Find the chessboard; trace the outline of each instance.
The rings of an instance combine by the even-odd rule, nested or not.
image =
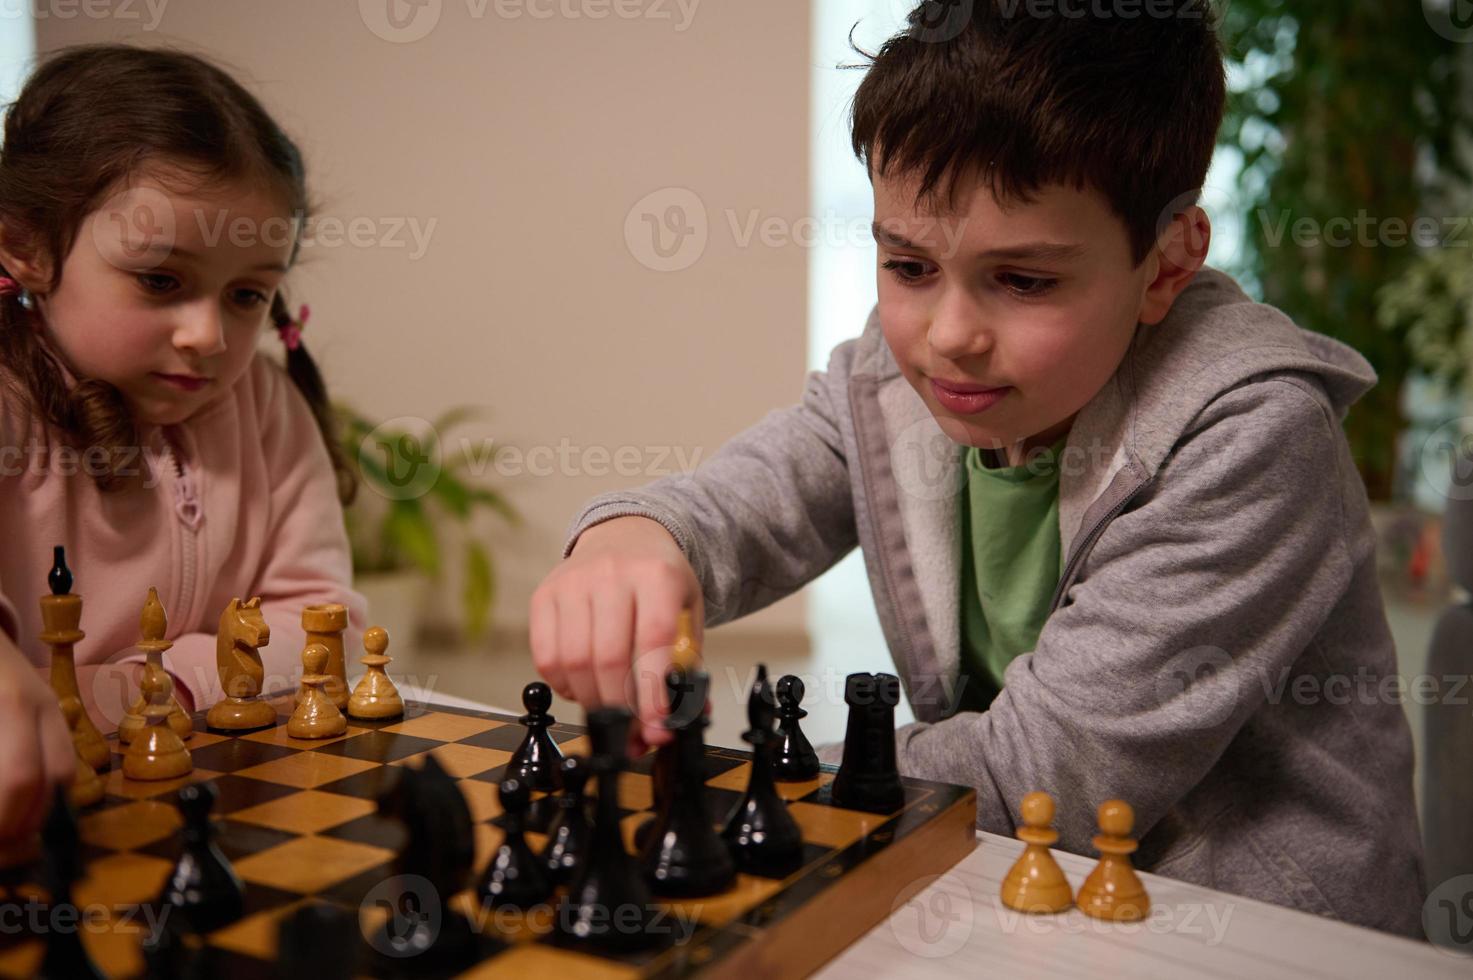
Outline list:
[[[199,713],[188,743],[195,771],[179,779],[146,783],[124,778],[116,737],[102,801],[79,812],[84,873],[74,888],[74,904],[84,918],[83,943],[99,967],[113,978],[143,975],[141,941],[157,916],[156,898],[181,848],[175,794],[187,782],[210,780],[219,794],[214,809],[217,844],[245,884],[245,914],[202,938],[210,949],[211,974],[224,978],[276,976],[278,926],[305,905],[333,905],[357,918],[364,937],[378,933],[399,901],[394,860],[403,843],[403,826],[378,815],[375,801],[403,766],[418,766],[430,754],[457,781],[475,821],[476,869],[483,868],[502,840],[498,783],[525,730],[515,716],[409,701],[404,716],[375,722],[351,719],[344,735],[305,741],[286,734],[292,694],[273,698],[278,725],[242,734],[210,731]],[[825,766],[811,782],[777,784],[805,838],[803,864],[784,878],[739,874],[734,886],[715,896],[659,903],[666,926],[655,946],[636,953],[607,954],[569,948],[531,919],[509,925],[478,909],[469,890],[451,900],[477,925],[480,962],[462,975],[642,977],[806,975],[844,949],[975,847],[973,789],[905,778],[903,804],[891,812],[873,813],[839,808],[829,799],[834,767]],[[26,910],[45,906],[34,868],[22,864],[0,873],[0,976],[32,976],[43,956],[43,943],[25,923]],[[724,815],[740,797],[751,765],[748,752],[708,745],[704,754],[704,779],[711,814]],[[652,814],[651,754],[619,775],[620,825],[631,852],[636,828]],[[584,728],[557,722],[548,730],[565,755],[585,754],[589,747]],[[527,841],[541,851],[553,800],[540,798],[529,811]]]

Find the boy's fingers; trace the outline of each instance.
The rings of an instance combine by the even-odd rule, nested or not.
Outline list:
[[[566,672],[566,681],[573,699],[585,708],[596,706],[598,702],[597,687],[592,668],[591,623],[591,599],[586,593],[559,596],[556,602],[558,624],[557,629],[559,660]]]
[[[529,618],[529,640],[532,652],[534,667],[557,695],[568,700],[572,696],[566,672],[558,656],[556,606],[554,600],[534,595]]]
[[[600,704],[612,707],[633,708],[625,685],[630,665],[635,613],[633,593],[621,589],[616,591],[601,591],[592,598],[593,618],[592,653],[594,673]]]
[[[653,744],[662,744],[663,738],[651,739],[647,736],[663,730],[662,722],[669,710],[664,678],[669,665],[681,601],[678,595],[662,585],[644,587],[639,593],[633,664],[633,685],[637,700],[637,716],[647,733],[646,738]]]

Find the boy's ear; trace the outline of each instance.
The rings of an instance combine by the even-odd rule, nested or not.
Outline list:
[[[1179,212],[1157,238],[1156,247],[1147,258],[1147,284],[1141,303],[1139,322],[1149,325],[1158,323],[1165,318],[1176,298],[1186,287],[1205,262],[1211,236],[1211,224],[1206,212],[1194,204]]]
[[[51,281],[51,267],[39,248],[30,239],[19,234],[10,226],[0,222],[0,262],[6,272],[32,294],[44,294]]]

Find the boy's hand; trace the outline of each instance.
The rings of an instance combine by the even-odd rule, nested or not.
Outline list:
[[[672,536],[657,522],[641,517],[622,517],[598,524],[581,533],[572,553],[549,574],[531,598],[530,639],[535,668],[560,696],[574,700],[586,708],[602,705],[623,706],[635,710],[640,724],[632,728],[633,751],[668,742],[672,735],[660,724],[667,712],[664,680],[681,610],[690,607],[698,649],[703,628],[700,582]]]
[[[53,786],[70,784],[76,769],[75,748],[54,692],[7,636],[0,632],[0,840],[14,839],[38,830],[53,800]]]

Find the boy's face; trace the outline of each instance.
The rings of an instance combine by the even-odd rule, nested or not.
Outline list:
[[[1022,462],[1028,449],[1049,445],[1067,432],[1075,415],[1107,382],[1122,359],[1139,321],[1157,312],[1147,298],[1159,264],[1155,253],[1138,267],[1132,265],[1125,227],[1098,192],[1051,185],[1039,191],[1032,202],[1000,206],[986,186],[972,181],[958,194],[956,213],[937,215],[916,210],[916,179],[872,176],[875,200],[875,234],[879,251],[878,308],[884,335],[901,369],[949,438],[965,445],[1004,449],[1010,464]]]

